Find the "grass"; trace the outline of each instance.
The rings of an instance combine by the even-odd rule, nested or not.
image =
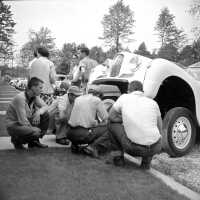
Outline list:
[[[1,159],[0,172],[0,200],[34,200],[38,199],[47,200],[72,200],[88,200],[92,199],[97,200],[129,199],[136,200],[169,200],[185,200],[186,198],[178,194],[169,188],[160,181],[148,173],[141,170],[136,166],[130,163],[125,167],[123,168],[105,164],[104,160],[98,160],[87,157],[83,155],[74,155],[67,149],[64,148],[60,149],[53,149],[25,151],[1,151],[0,154]]]

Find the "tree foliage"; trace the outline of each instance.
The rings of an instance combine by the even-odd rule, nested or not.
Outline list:
[[[41,27],[39,31],[31,30],[29,32],[29,41],[23,45],[20,51],[21,63],[21,65],[27,67],[29,62],[34,58],[33,53],[36,48],[40,46],[44,46],[45,47],[50,51],[51,55],[55,54],[55,45],[54,40],[56,39],[51,36],[51,31],[46,27]]]
[[[133,53],[137,53],[136,54],[148,57],[151,57],[151,55],[149,51],[147,49],[145,42],[143,42],[139,45],[138,50],[137,50]]]
[[[102,39],[104,39],[106,43],[110,45],[111,46],[115,46],[117,53],[120,49],[120,43],[123,42],[129,42],[131,37],[129,36],[133,34],[132,27],[133,29],[134,20],[133,16],[134,14],[130,7],[125,5],[122,0],[120,0],[115,4],[109,8],[109,13],[104,15],[102,22],[102,23],[104,30]]]
[[[52,35],[51,30],[46,27],[41,27],[39,31],[38,32],[33,30],[30,30],[29,33],[29,39],[30,45],[34,48],[39,47],[37,46],[42,46],[46,47],[49,51],[53,50],[55,48],[55,44],[54,42],[55,38],[52,37]]]
[[[161,47],[158,52],[157,57],[163,58],[168,60],[170,61],[177,62],[179,54],[178,49],[174,46],[170,44],[166,44],[166,45]]]
[[[13,55],[12,49],[13,45],[12,37],[14,33],[14,27],[16,24],[12,18],[13,15],[10,9],[12,7],[8,5],[7,5],[2,1],[0,1],[0,58],[2,58],[6,59]]]
[[[162,9],[158,19],[156,23],[155,30],[157,32],[159,39],[159,41],[161,44],[162,49],[165,45],[165,49],[168,46],[178,48],[182,47],[186,41],[186,35],[185,35],[183,30],[176,27],[174,20],[175,16],[172,14],[170,14],[169,9],[166,7]]]
[[[193,0],[193,2],[190,7],[189,12],[190,14],[199,20],[200,20],[200,0]],[[200,38],[200,27],[198,26],[194,26],[192,30],[195,35],[197,39]]]

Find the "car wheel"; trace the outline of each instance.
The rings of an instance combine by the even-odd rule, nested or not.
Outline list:
[[[189,152],[192,146],[194,145],[196,137],[196,121],[191,111],[186,108],[182,107],[177,107],[168,111],[164,118],[163,123],[163,147],[166,152],[173,157],[177,157],[182,156]]]

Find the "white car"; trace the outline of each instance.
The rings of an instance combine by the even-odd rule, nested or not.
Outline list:
[[[163,120],[163,149],[172,156],[181,156],[186,154],[192,147],[196,140],[197,130],[200,126],[200,64],[189,66],[186,70],[176,64],[167,60],[158,58],[153,60],[148,58],[131,53],[125,52],[121,52],[116,55],[113,61],[110,73],[107,77],[97,79],[92,82],[95,84],[113,85],[117,86],[122,94],[127,92],[128,83],[134,80],[140,80],[143,84],[145,95],[156,100],[160,108]]]

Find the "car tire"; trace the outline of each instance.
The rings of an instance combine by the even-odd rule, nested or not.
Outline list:
[[[166,151],[170,156],[175,157],[179,157],[184,155],[188,153],[193,145],[194,145],[196,137],[196,121],[192,113],[189,109],[182,107],[176,107],[174,108],[169,110],[165,116],[163,122],[163,137],[162,141],[164,151]]]

